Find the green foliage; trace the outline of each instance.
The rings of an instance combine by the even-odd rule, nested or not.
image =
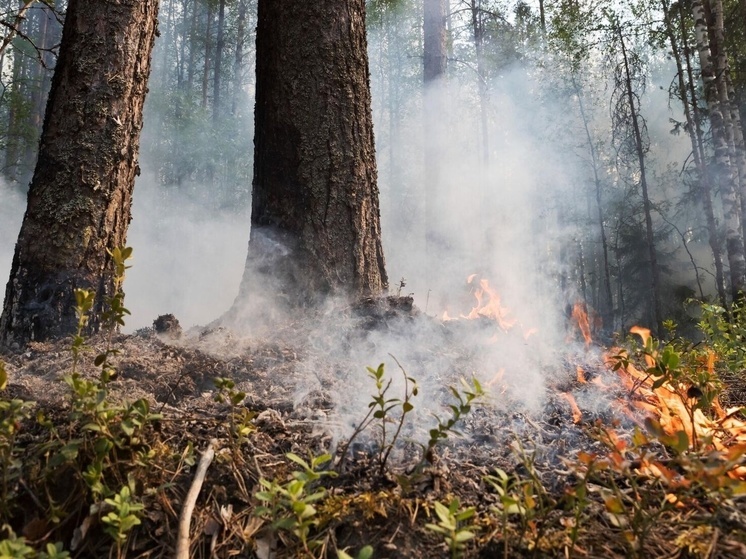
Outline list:
[[[439,522],[435,523],[426,523],[426,528],[441,535],[449,549],[452,558],[460,557],[461,553],[466,543],[475,537],[480,527],[474,524],[468,524],[464,525],[464,523],[474,517],[476,513],[475,507],[461,508],[460,503],[458,498],[453,498],[447,506],[439,502],[434,502],[434,509]]]
[[[508,530],[510,526],[510,520],[514,519],[518,529],[518,547],[526,541],[531,549],[537,547],[543,534],[547,516],[558,504],[551,497],[541,481],[535,465],[536,454],[528,452],[516,441],[511,448],[518,458],[526,474],[521,476],[516,473],[509,475],[503,470],[496,468],[494,474],[485,476],[484,480],[497,494],[498,502],[492,509],[500,519],[505,556],[509,554],[509,543]]]
[[[238,448],[256,428],[253,423],[256,413],[244,407],[239,407],[246,397],[246,393],[235,389],[235,382],[231,379],[224,377],[219,377],[214,380],[214,385],[218,391],[214,397],[214,401],[222,403],[226,403],[230,406],[229,417],[229,439],[235,455]]]
[[[137,513],[141,512],[145,506],[133,502],[134,487],[134,483],[131,478],[127,485],[123,486],[118,493],[104,500],[104,505],[111,509],[108,513],[102,516],[101,520],[104,525],[104,530],[115,542],[120,556],[128,534],[134,526],[141,524],[140,518]]]
[[[6,538],[0,540],[0,559],[68,559],[71,555],[66,551],[64,551],[61,543],[48,543],[43,550],[37,553],[35,549],[27,545],[25,538],[18,537],[7,525],[2,528],[7,534]]]
[[[724,363],[730,371],[741,371],[746,369],[746,302],[737,302],[732,305],[730,316],[726,309],[717,305],[703,303],[699,305],[701,315],[698,326],[704,336],[706,344],[714,351],[720,361]]]
[[[375,421],[379,432],[379,450],[378,454],[379,470],[383,474],[390,455],[398,440],[407,416],[414,408],[411,400],[417,395],[419,390],[415,379],[407,375],[406,371],[400,366],[404,382],[403,399],[387,397],[393,379],[385,377],[384,363],[382,363],[375,369],[368,367],[367,371],[370,378],[374,380],[376,391],[368,405],[368,412],[350,437],[343,449],[340,469],[343,465],[351,442]],[[392,423],[395,425],[393,432],[387,431],[387,426]],[[394,417],[396,409],[400,410],[398,418]]]
[[[354,557],[347,553],[346,550],[337,550],[337,555],[338,559],[370,559],[373,555],[373,549],[371,545],[367,545],[360,549],[360,551]]]
[[[96,499],[110,496],[115,492],[104,483],[105,471],[117,462],[118,453],[122,451],[132,453],[134,464],[147,463],[150,451],[142,442],[140,434],[146,426],[162,416],[150,412],[148,400],[141,399],[129,404],[120,404],[112,402],[109,397],[109,385],[116,377],[116,368],[111,359],[119,352],[112,344],[113,334],[119,326],[124,325],[124,317],[130,313],[123,305],[124,294],[121,288],[125,272],[129,267],[125,264],[132,254],[132,248],[117,248],[109,252],[114,266],[114,293],[105,300],[106,305],[101,317],[102,326],[106,335],[105,349],[94,358],[94,366],[101,369],[97,380],[85,379],[76,369],[81,352],[87,347],[83,332],[89,321],[94,301],[94,294],[86,290],[76,290],[76,313],[78,317],[78,329],[72,340],[73,371],[63,379],[71,390],[71,422],[80,426],[83,438],[70,441],[62,448],[70,458],[74,458],[82,447],[93,458],[82,473],[82,478]]]
[[[311,458],[309,463],[291,452],[285,456],[303,469],[292,472],[292,479],[284,484],[262,478],[259,480],[263,490],[258,492],[253,496],[263,504],[256,508],[253,514],[270,522],[273,530],[284,531],[294,535],[301,543],[305,552],[310,552],[309,539],[311,529],[318,526],[319,520],[314,503],[326,497],[326,490],[322,487],[317,487],[317,482],[324,476],[337,476],[334,471],[323,471],[319,468],[331,460],[331,455],[327,454]]]
[[[30,418],[34,403],[16,399],[0,398],[0,521],[8,521],[17,493],[17,483],[22,473],[23,462],[21,458],[22,450],[17,447],[17,439],[22,423]],[[0,360],[0,393],[6,389],[8,379],[4,363]]]
[[[454,387],[449,387],[449,390],[456,400],[456,403],[448,405],[451,411],[451,416],[445,421],[436,416],[437,422],[437,426],[429,431],[430,436],[424,454],[423,459],[433,463],[433,451],[436,445],[442,440],[447,439],[449,433],[456,434],[461,434],[456,429],[456,425],[471,411],[472,403],[477,399],[484,396],[484,392],[479,382],[476,378],[472,378],[472,384],[467,383],[464,379],[460,379],[464,390],[460,391]]]

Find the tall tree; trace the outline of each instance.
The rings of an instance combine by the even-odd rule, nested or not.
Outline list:
[[[443,98],[444,92],[442,86],[447,65],[447,21],[449,9],[447,0],[424,0],[423,11],[423,102],[424,132],[424,171],[426,250],[428,260],[426,273],[428,281],[435,275],[436,257],[432,254],[435,247],[443,244],[436,229],[438,216],[443,214],[439,202],[441,195],[441,163],[444,137],[443,114]]]
[[[746,261],[744,257],[744,241],[741,233],[740,206],[738,199],[738,181],[735,166],[730,156],[727,127],[725,117],[728,108],[723,106],[718,91],[712,53],[707,30],[707,20],[702,0],[693,0],[692,7],[697,48],[699,54],[701,73],[705,96],[708,105],[713,139],[715,178],[719,185],[724,214],[725,236],[731,283],[731,289],[734,299],[738,298],[746,286]]]
[[[313,2],[279,2],[275,0],[260,0],[258,4],[254,168],[251,229],[247,264],[235,309],[240,309],[243,299],[270,277],[280,296],[294,305],[312,303],[328,292],[356,296],[380,294],[387,286],[381,238],[367,55],[364,0],[317,0]],[[274,254],[268,267],[265,260]],[[256,272],[265,276],[256,281]]]
[[[37,163],[29,192],[27,209],[17,243],[0,323],[0,342],[7,346],[65,335],[75,330],[74,289],[81,288],[95,290],[99,300],[113,289],[111,263],[107,251],[124,244],[130,219],[131,198],[135,175],[139,172],[137,157],[144,101],[156,28],[158,0],[70,0],[65,20],[60,54],[51,87]],[[97,315],[94,311],[92,325],[96,325]]]
[[[635,75],[640,73],[638,60],[627,48],[626,41],[619,22],[613,21],[614,30],[622,58],[615,70],[616,99],[612,116],[617,133],[622,135],[622,142],[638,162],[635,169],[639,176],[639,183],[642,195],[646,242],[650,269],[653,318],[656,324],[656,331],[660,336],[663,331],[663,316],[661,296],[661,283],[652,217],[652,205],[648,185],[646,163],[646,153],[649,148],[645,133],[645,124],[639,112],[640,100],[634,87]],[[631,134],[625,128],[631,126]]]

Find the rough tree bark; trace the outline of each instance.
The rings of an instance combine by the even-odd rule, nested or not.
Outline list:
[[[381,238],[366,40],[364,0],[316,0],[312,2],[279,2],[275,0],[260,0],[258,5],[254,171],[250,242],[246,268],[234,312],[241,310],[247,298],[270,283],[278,301],[285,301],[293,307],[316,303],[327,293],[355,297],[380,294],[388,287]]]
[[[156,25],[158,0],[70,0],[64,26],[62,43],[47,107],[37,164],[29,191],[28,204],[15,252],[0,324],[0,343],[9,347],[30,341],[63,336],[74,331],[77,321],[74,310],[74,289],[81,288],[96,290],[99,301],[112,290],[110,259],[106,251],[124,244],[131,213],[131,197],[135,175],[139,172],[137,157],[142,114]],[[92,327],[98,323],[94,312]]]

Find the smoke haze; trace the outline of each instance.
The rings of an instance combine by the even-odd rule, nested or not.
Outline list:
[[[453,62],[444,84],[432,91],[440,112],[429,116],[441,133],[425,136],[420,57],[407,37],[384,37],[381,30],[370,29],[369,40],[384,249],[392,293],[410,294],[425,315],[350,335],[364,320],[340,303],[331,301],[326,314],[298,327],[296,334],[309,349],[300,363],[296,400],[301,403],[320,390],[335,403],[335,414],[325,419],[339,437],[348,436],[370,400],[371,382],[363,370],[384,361],[393,382],[393,397],[401,397],[402,386],[396,359],[420,384],[417,414],[443,413],[443,386],[474,374],[485,383],[493,382],[492,405],[512,405],[529,412],[543,409],[547,385],[555,375],[568,374],[556,365],[560,348],[583,351],[568,338],[565,306],[581,296],[568,253],[578,250],[579,222],[594,216],[586,191],[591,181],[582,129],[572,95],[554,95],[558,86],[548,72],[529,63],[503,64],[490,81],[486,108],[487,154],[486,158],[476,76],[470,67]],[[164,186],[149,169],[148,153],[142,155],[143,175],[137,180],[128,244],[134,248],[134,261],[126,282],[129,331],[151,325],[156,316],[172,312],[185,328],[207,324],[224,314],[236,298],[247,255],[250,204],[237,203],[227,208],[214,200],[222,195],[210,181]],[[475,307],[475,284],[465,281],[472,273],[489,282],[515,325],[511,329],[468,327],[463,323],[440,323],[435,316],[461,317]],[[6,277],[22,212],[22,198],[3,188],[0,222],[0,272]],[[669,146],[657,168],[682,159],[684,137],[672,142],[669,132],[669,111],[647,112],[651,141]],[[248,335],[256,321],[270,327],[279,314],[267,307],[270,297],[256,297],[243,320]],[[602,101],[592,116],[592,129],[608,128],[607,101]],[[144,135],[157,133],[162,117],[145,121]],[[435,169],[425,170],[425,149],[434,152]],[[650,86],[656,97],[648,106],[663,107],[663,93]],[[426,224],[426,201],[429,197],[434,211]],[[401,15],[403,21],[417,21],[415,13]],[[437,184],[424,179],[434,170]],[[606,183],[620,180],[615,176],[604,176]],[[253,111],[249,98],[243,112]]]

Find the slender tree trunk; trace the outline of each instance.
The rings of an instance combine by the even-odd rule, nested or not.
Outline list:
[[[206,109],[208,102],[209,76],[210,74],[213,54],[212,51],[212,25],[214,17],[212,2],[208,1],[207,6],[206,22],[205,39],[204,58],[202,82],[202,93],[201,108]]]
[[[215,55],[215,64],[213,84],[213,122],[217,122],[220,117],[221,104],[220,95],[221,76],[222,66],[222,57],[225,44],[225,0],[219,0],[218,24],[217,33],[217,39]]]
[[[182,90],[185,82],[186,64],[186,51],[188,40],[188,24],[189,20],[188,16],[189,10],[189,0],[182,0],[182,11],[181,30],[180,32],[181,38],[179,46],[179,57],[177,75],[177,87],[180,92]]]
[[[135,176],[138,172],[137,151],[157,18],[158,0],[69,0],[58,64],[53,79],[36,168],[28,196],[28,205],[17,244],[0,323],[0,342],[8,347],[70,334],[78,325],[74,309],[74,289],[81,288],[95,290],[99,306],[103,295],[112,293],[111,264],[107,251],[124,244],[130,217],[131,195]],[[95,329],[100,310],[98,305],[90,323]]]
[[[603,280],[604,306],[600,309],[604,327],[609,328],[613,327],[613,301],[607,239],[605,226],[601,192],[601,180],[599,174],[599,168],[596,150],[590,130],[588,120],[582,98],[582,91],[573,77],[573,83],[578,101],[579,109],[583,123],[589,150],[594,178],[596,209],[603,256]]]
[[[283,300],[292,306],[314,303],[330,292],[355,297],[381,294],[387,286],[381,239],[366,41],[364,0],[316,0],[312,2],[279,2],[275,0],[259,0],[258,12],[254,174],[249,252],[239,298],[234,306],[234,315],[246,307],[246,298],[270,285],[276,302]]]
[[[665,18],[665,30],[671,47],[671,51],[677,67],[678,89],[687,124],[687,131],[690,139],[699,185],[698,189],[705,214],[708,233],[708,240],[712,252],[715,267],[716,287],[722,307],[727,309],[727,301],[720,244],[720,238],[712,201],[712,189],[706,164],[696,97],[690,99],[690,92],[694,94],[692,83],[693,79],[686,40],[686,31],[683,7],[679,2],[679,23],[678,36],[681,38],[683,49],[679,48],[674,20],[668,0],[660,0]],[[687,76],[691,82],[687,86]],[[686,73],[684,68],[686,62]]]
[[[663,318],[660,289],[660,273],[654,239],[654,232],[652,220],[652,207],[648,190],[644,148],[640,129],[638,111],[636,106],[626,46],[624,38],[620,27],[617,27],[624,67],[626,95],[629,106],[640,174],[640,183],[643,200],[643,205],[646,229],[646,237],[650,262],[652,282],[653,315],[656,323],[656,328],[658,335],[663,335]]]
[[[199,7],[199,0],[193,0],[192,5],[191,23],[189,35],[189,55],[187,69],[187,82],[190,95],[193,91],[195,69],[196,67],[196,36]]]
[[[489,162],[489,150],[488,105],[487,76],[484,60],[484,26],[481,0],[471,0],[470,8],[472,19],[472,27],[473,39],[475,47],[480,113],[480,119],[481,145],[480,155],[483,168],[486,168]]]
[[[444,108],[443,103],[443,86],[447,64],[447,29],[448,5],[446,0],[424,0],[423,11],[423,67],[424,89],[423,93],[425,208],[425,232],[427,263],[425,272],[429,282],[434,276],[435,258],[434,251],[444,243],[438,230],[442,190],[441,179],[441,164],[444,132],[443,123]]]
[[[705,95],[710,111],[710,119],[714,149],[714,167],[723,205],[726,245],[730,271],[731,291],[736,300],[746,284],[746,261],[744,257],[744,242],[741,234],[740,217],[740,206],[737,196],[737,181],[730,157],[726,127],[719,98],[710,49],[704,8],[701,0],[693,0],[692,4],[695,34]]]
[[[247,9],[247,0],[239,0],[238,5],[237,32],[234,65],[234,72],[233,97],[231,110],[231,114],[236,116],[239,103],[242,97],[243,77],[243,58]]]

